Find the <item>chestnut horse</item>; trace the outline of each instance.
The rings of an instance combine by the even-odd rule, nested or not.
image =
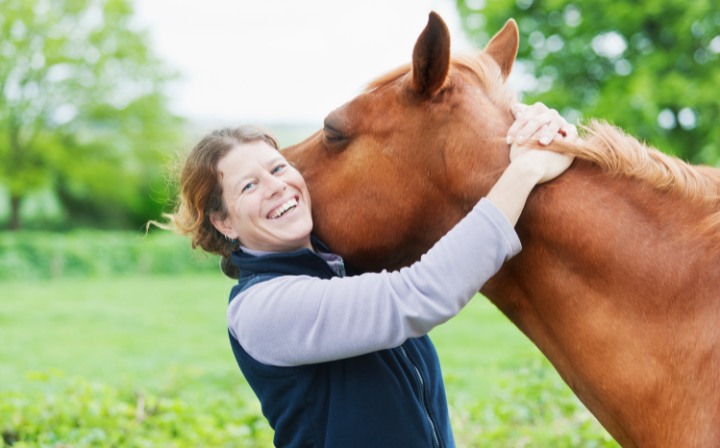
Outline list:
[[[578,155],[571,168],[558,179],[534,189],[516,229],[524,247],[481,290],[549,359],[572,390],[623,447],[720,447],[720,220],[720,171],[705,167],[693,167],[648,148],[609,125],[593,123],[581,145],[553,143],[554,148]],[[511,19],[480,54],[450,56],[449,31],[434,12],[416,44],[411,62],[372,82],[366,91],[328,115],[323,129],[300,144],[284,149],[284,155],[303,173],[311,193],[316,234],[353,267],[362,271],[399,268],[413,263],[462,218],[487,193],[510,162],[505,135],[514,120],[509,107],[517,98],[506,82],[515,59],[519,38],[516,24]]]

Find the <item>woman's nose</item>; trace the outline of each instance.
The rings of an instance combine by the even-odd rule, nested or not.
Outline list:
[[[265,197],[270,198],[277,194],[282,194],[288,185],[282,180],[275,176],[268,174],[265,180],[266,187],[265,192]]]

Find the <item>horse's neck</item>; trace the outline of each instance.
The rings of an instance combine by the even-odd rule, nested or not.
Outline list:
[[[518,280],[546,282],[551,279],[536,278],[531,272],[544,272],[552,267],[556,271],[565,270],[567,276],[583,278],[606,291],[626,290],[639,282],[645,283],[643,296],[658,292],[640,303],[643,307],[648,302],[657,304],[676,287],[688,291],[687,278],[700,279],[708,270],[708,264],[719,262],[716,236],[698,234],[698,225],[707,215],[707,211],[703,211],[684,200],[651,188],[642,182],[608,174],[588,162],[578,161],[567,173],[552,183],[538,188],[531,195],[516,229],[525,249],[515,264],[524,268]]]
[[[688,210],[679,203],[638,183],[606,175],[588,163],[576,162],[576,166],[554,182],[533,192],[517,228],[523,247],[522,252],[507,263],[482,291],[544,352],[570,386],[616,438],[626,440],[642,437],[624,422],[635,419],[612,401],[623,396],[630,410],[637,409],[631,404],[641,404],[643,395],[658,392],[650,389],[667,380],[668,349],[686,358],[689,366],[696,362],[683,346],[713,350],[703,338],[720,316],[715,286],[719,280],[720,259],[701,238],[688,239]],[[661,405],[657,411],[660,422],[666,414]],[[682,398],[669,396],[669,402]],[[700,384],[703,378],[691,378]]]
[[[720,254],[716,236],[697,234],[697,224],[707,215],[679,199],[645,186],[642,182],[609,175],[587,162],[578,161],[573,168],[552,183],[538,188],[531,195],[516,228],[523,246],[521,253],[507,263],[483,289],[511,319],[533,313],[548,326],[561,325],[562,318],[567,318],[569,327],[577,327],[581,313],[588,313],[586,317],[598,321],[606,318],[614,321],[613,326],[634,324],[633,319],[667,319],[669,313],[686,316],[705,313],[709,306],[715,314],[720,311],[716,293],[710,294],[720,280]],[[677,318],[673,325],[683,325]],[[525,331],[523,323],[517,325]]]

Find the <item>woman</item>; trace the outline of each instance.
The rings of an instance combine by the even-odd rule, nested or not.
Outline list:
[[[226,273],[231,259],[240,282],[231,291],[227,317],[232,348],[241,370],[261,402],[264,414],[275,431],[276,447],[454,447],[439,362],[427,332],[456,315],[504,261],[521,251],[520,243],[513,228],[532,188],[561,174],[572,162],[571,156],[523,148],[520,144],[535,139],[546,145],[553,139],[577,139],[577,131],[555,112],[538,103],[531,108],[523,105],[512,106],[517,118],[508,135],[512,162],[489,193],[473,210],[415,264],[399,271],[346,276],[343,261],[312,236],[311,199],[302,176],[283,158],[274,139],[260,128],[249,126],[217,131],[204,138],[192,151],[182,171],[180,205],[172,220],[178,231],[192,236],[193,245],[223,256]]]

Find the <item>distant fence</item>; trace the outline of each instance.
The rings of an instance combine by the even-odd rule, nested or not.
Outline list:
[[[219,272],[219,257],[191,250],[189,239],[183,238],[166,231],[154,231],[146,237],[141,233],[133,232],[82,230],[65,233],[37,232],[33,231],[15,232],[0,232],[0,280],[13,280],[48,279],[68,277],[98,277],[118,275],[135,275],[176,274],[203,272]]]

